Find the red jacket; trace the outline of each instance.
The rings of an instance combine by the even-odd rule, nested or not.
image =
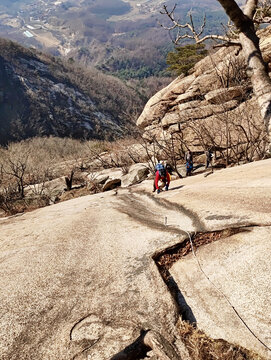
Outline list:
[[[156,171],[155,182],[155,188],[158,189],[159,189],[158,182],[160,180],[161,180],[167,184],[168,186],[170,183],[170,176],[168,172],[166,172],[166,177],[164,177],[160,176],[159,171]]]

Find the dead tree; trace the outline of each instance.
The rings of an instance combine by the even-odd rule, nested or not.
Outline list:
[[[69,192],[72,188],[72,185],[74,173],[74,170],[72,170],[70,175],[69,177],[67,176],[65,177],[66,187],[67,185],[67,189]]]
[[[3,170],[6,175],[11,177],[11,181],[15,179],[17,186],[17,187],[18,192],[23,200],[24,196],[25,196],[24,191],[26,185],[25,182],[25,177],[27,165],[27,157],[25,158],[13,158],[9,157],[6,161],[6,167],[3,168]]]
[[[180,178],[182,178],[181,174],[178,170],[178,161],[183,157],[184,153],[180,149],[180,144],[183,145],[182,139],[182,134],[171,134],[170,136],[166,136],[166,135],[161,127],[161,131],[164,135],[158,139],[157,136],[150,131],[148,132],[144,131],[144,136],[141,135],[141,139],[140,143],[144,150],[149,164],[149,168],[151,172],[155,173],[155,168],[157,161],[162,159],[166,161],[168,165],[170,165]]]

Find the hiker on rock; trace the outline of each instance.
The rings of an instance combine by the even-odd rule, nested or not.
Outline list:
[[[156,170],[153,188],[153,192],[157,191],[157,194],[159,194],[162,188],[165,187],[166,192],[167,191],[169,187],[170,181],[170,176],[162,164],[158,163],[157,165],[162,165],[158,171],[156,165]],[[159,186],[159,182],[163,183]]]
[[[191,151],[190,150],[185,154],[186,168],[186,176],[191,176],[191,175],[193,168],[193,155]]]
[[[206,164],[205,168],[207,169],[209,167],[210,163],[212,167],[212,162],[213,154],[211,149],[210,149],[205,152],[206,158]]]
[[[167,163],[165,167],[166,171],[171,175],[173,174],[173,169],[171,165]]]

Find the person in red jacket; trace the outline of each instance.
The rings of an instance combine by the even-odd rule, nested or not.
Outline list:
[[[157,170],[155,175],[153,192],[157,191],[158,195],[160,193],[161,189],[161,188],[165,187],[166,192],[167,191],[169,187],[170,181],[170,176],[168,172],[163,168],[164,169]],[[159,187],[158,183],[160,180],[162,183],[161,187],[160,185]]]

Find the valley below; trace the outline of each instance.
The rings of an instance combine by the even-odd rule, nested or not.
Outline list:
[[[133,78],[140,79],[152,76],[164,77],[169,75],[166,71],[166,54],[173,49],[168,32],[161,28],[159,23],[167,20],[160,14],[164,2],[148,0],[128,1],[105,0],[101,1],[91,0],[65,0],[53,1],[35,0],[10,3],[4,1],[0,6],[0,36],[16,41],[25,46],[34,48],[48,52],[53,55],[61,56],[86,66],[94,66],[104,71],[125,79]],[[195,22],[199,27],[205,12],[208,20],[206,27],[207,33],[224,31],[220,23],[226,22],[226,18],[217,1],[211,0],[207,2],[202,1],[193,3],[185,0],[178,8],[178,14],[185,22],[192,5]],[[166,2],[170,8],[175,4],[171,0]]]

